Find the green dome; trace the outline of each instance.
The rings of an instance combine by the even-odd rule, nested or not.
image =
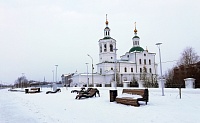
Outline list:
[[[110,37],[105,37],[102,39],[113,39]]]
[[[134,36],[133,38],[140,38],[138,36]]]
[[[141,47],[137,46],[138,47],[133,47],[129,50],[129,54],[130,52],[139,51],[143,51],[145,50]]]
[[[110,30],[110,28],[108,27],[104,28]]]

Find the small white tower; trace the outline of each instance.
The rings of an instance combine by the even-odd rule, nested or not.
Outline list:
[[[135,24],[134,35],[135,35],[132,39],[133,43],[133,47],[129,50],[129,53],[137,51],[142,52],[140,51],[144,51],[145,50],[141,47],[140,46],[140,39],[138,35],[137,37],[136,21]]]
[[[104,30],[104,38],[99,40],[99,61],[100,63],[107,62],[114,62],[115,60],[115,53],[114,49],[116,48],[116,40],[110,37],[110,28],[108,26],[107,13],[106,15],[106,23],[105,21],[106,26]]]

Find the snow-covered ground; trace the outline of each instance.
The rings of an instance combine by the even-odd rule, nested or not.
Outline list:
[[[127,122],[142,123],[198,123],[200,119],[200,89],[182,89],[182,99],[179,100],[178,89],[165,89],[165,96],[161,96],[161,89],[157,88],[149,88],[149,102],[146,106],[144,102],[140,102],[142,106],[138,107],[129,106],[121,104],[117,104],[116,102],[110,102],[109,90],[112,88],[98,88],[100,91],[101,97],[96,97],[78,100],[75,99],[76,93],[71,93],[71,90],[76,89],[81,89],[77,87],[78,88],[61,88],[62,92],[54,94],[45,94],[45,92],[51,90],[51,88],[42,88],[42,93],[32,94],[26,94],[23,92],[12,92],[5,89],[0,90],[0,123],[82,123],[123,123]],[[117,88],[119,96],[121,93],[123,88]]]

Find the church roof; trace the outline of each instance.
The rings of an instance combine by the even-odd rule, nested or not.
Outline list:
[[[144,51],[144,49],[142,47],[138,46],[137,47],[133,47],[129,50],[129,54],[130,52],[139,51]]]
[[[111,29],[109,27],[105,27],[105,29]]]
[[[105,37],[102,39],[113,39],[110,37]]]
[[[139,38],[139,36],[135,36],[132,38]]]

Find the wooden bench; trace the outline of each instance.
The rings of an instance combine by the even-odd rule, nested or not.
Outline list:
[[[139,101],[144,101],[146,102],[146,106],[149,99],[148,89],[123,89],[122,94],[124,93],[129,94],[135,95],[139,95],[142,97],[138,98],[124,97],[116,97],[116,102],[119,103],[127,105],[136,106],[140,106]]]
[[[29,89],[25,89],[25,93],[39,93],[40,92],[40,88],[31,88]]]

